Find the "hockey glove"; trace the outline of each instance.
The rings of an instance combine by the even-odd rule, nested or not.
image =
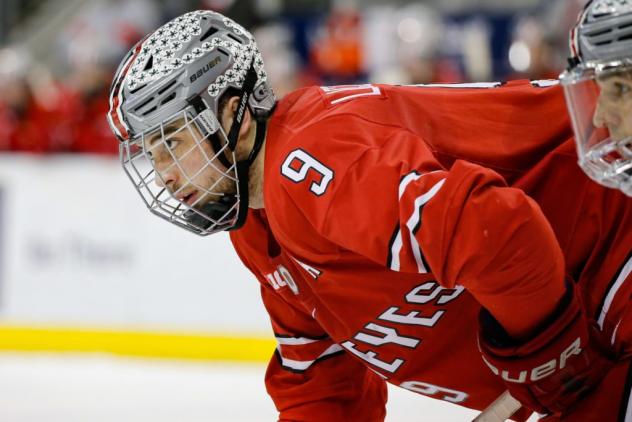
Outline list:
[[[560,414],[572,408],[578,400],[598,384],[611,365],[600,345],[599,333],[596,328],[587,318],[576,289],[570,282],[566,293],[549,319],[545,321],[529,340],[519,342],[513,341],[490,313],[483,309],[479,316],[479,346],[484,360],[494,374],[500,377],[513,397],[532,410],[542,414]]]

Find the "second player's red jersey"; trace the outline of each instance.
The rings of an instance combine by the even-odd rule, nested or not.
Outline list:
[[[477,316],[482,302],[500,321],[508,321],[516,331],[524,328],[520,324],[547,314],[562,288],[565,272],[587,285],[587,259],[603,253],[605,242],[596,247],[600,229],[585,231],[576,224],[601,212],[570,213],[578,220],[571,224],[554,202],[556,189],[563,189],[566,167],[577,169],[568,146],[571,132],[560,87],[524,82],[504,85],[409,87],[372,86],[309,88],[292,94],[281,101],[271,121],[266,141],[264,187],[265,211],[252,211],[244,228],[230,235],[241,258],[261,282],[263,296],[279,346],[267,373],[267,386],[284,420],[381,420],[385,395],[383,380],[432,397],[481,410],[505,390],[482,360],[476,346]],[[559,195],[576,196],[588,181],[578,170],[569,175],[574,181]],[[610,235],[623,243],[615,261],[625,263],[625,226]],[[614,269],[593,287],[597,303],[610,279],[618,274]],[[615,326],[619,312],[602,322]],[[525,191],[544,204],[541,208]],[[565,204],[580,207],[576,199]]]

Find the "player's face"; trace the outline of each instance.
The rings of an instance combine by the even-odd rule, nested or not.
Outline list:
[[[632,75],[627,74],[622,74],[612,75],[596,79],[600,90],[599,97],[593,118],[593,123],[596,127],[600,128],[604,127],[608,129],[613,140],[617,141],[632,136]]]
[[[234,183],[225,177],[225,169],[218,160],[214,160],[215,153],[208,140],[203,138],[195,125],[191,124],[184,126],[184,120],[179,120],[166,127],[164,131],[164,136],[160,133],[148,137],[145,141],[145,149],[158,175],[154,182],[160,187],[165,187],[178,200],[192,207],[199,208],[211,201],[216,201],[225,193],[234,193]]]

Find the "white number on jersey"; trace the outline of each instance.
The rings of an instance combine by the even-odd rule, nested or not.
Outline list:
[[[400,387],[404,388],[417,393],[435,397],[452,403],[460,403],[466,400],[468,396],[466,393],[442,387],[419,381],[407,381],[400,384]]]
[[[333,180],[334,172],[309,154],[301,149],[297,149],[290,153],[285,160],[280,170],[284,176],[294,182],[298,183],[306,179],[309,171],[311,169],[320,175],[320,181],[311,183],[310,191],[319,197],[324,194],[330,182]]]

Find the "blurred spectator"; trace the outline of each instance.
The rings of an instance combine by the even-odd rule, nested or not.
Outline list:
[[[204,9],[213,10],[223,14],[238,22],[244,27],[251,30],[263,23],[259,15],[259,11],[256,3],[260,3],[256,0],[201,0],[198,9]]]
[[[0,99],[0,149],[7,150],[40,153],[67,151],[71,147],[73,121],[76,108],[72,101],[66,101],[63,87],[53,81],[49,73],[42,67],[31,59],[27,53],[17,48],[0,49],[0,92],[4,93]]]
[[[82,104],[75,111],[71,151],[83,153],[110,154],[118,154],[118,143],[110,131],[105,117],[109,107],[109,87],[115,67],[128,49],[140,39],[141,35],[157,26],[160,21],[160,11],[156,3],[148,0],[112,0],[89,3],[76,15],[67,29],[63,31],[57,44],[61,54],[65,57],[68,69],[65,76],[64,82],[68,88],[68,100],[76,104]]]
[[[290,27],[279,22],[261,26],[253,30],[253,34],[262,53],[265,58],[266,68],[268,72],[268,77],[276,95],[281,98],[286,94],[304,85],[304,80],[301,79],[301,64],[298,55],[292,46],[292,36]]]
[[[560,54],[555,49],[552,38],[547,37],[547,33],[542,23],[532,17],[527,17],[518,21],[514,31],[514,37],[509,52],[509,62],[516,74],[510,76],[510,79],[522,78],[535,79],[554,79],[558,77],[562,69],[559,68],[557,57]]]
[[[460,82],[462,78],[462,73],[453,61],[446,55],[445,46],[445,26],[441,17],[435,10],[421,4],[415,3],[398,9],[395,15],[396,20],[395,27],[397,36],[396,47],[398,58],[398,64],[404,72],[406,79],[403,83],[417,84]]]
[[[76,110],[74,118],[74,124],[71,149],[74,153],[118,154],[118,142],[111,132],[105,117],[109,107],[109,86],[111,78],[111,68],[97,63],[84,63],[76,66],[66,82],[69,92],[68,100],[79,105]]]
[[[585,0],[562,0],[544,3],[543,7],[530,15],[516,19],[511,47],[508,53],[509,62],[515,73],[508,78],[517,78],[542,79],[557,78],[566,66],[565,59],[569,56],[568,45],[568,30],[573,26],[585,4]]]
[[[23,49],[15,47],[0,49],[0,151],[18,151],[36,153],[78,152],[83,153],[116,154],[119,147],[108,127],[105,117],[109,104],[108,91],[114,68],[124,53],[145,33],[188,9],[205,8],[219,11],[233,17],[254,33],[265,58],[271,83],[279,96],[306,85],[332,85],[370,82],[404,84],[444,83],[522,77],[537,79],[556,77],[563,68],[567,50],[567,34],[585,0],[542,0],[538,8],[523,8],[521,17],[504,16],[509,27],[494,31],[494,17],[492,12],[438,8],[437,2],[403,1],[391,2],[348,0],[188,0],[178,2],[151,0],[96,0],[82,3],[61,31],[48,32],[44,30],[30,46],[55,72],[49,70],[35,60]],[[28,26],[28,20],[20,23]]]
[[[354,83],[364,78],[362,39],[362,22],[360,13],[353,7],[342,7],[338,9],[333,9],[313,41],[312,48],[311,63],[314,68],[328,84],[335,84]]]
[[[399,84],[414,84],[458,82],[462,80],[462,73],[452,57],[454,53],[446,41],[447,33],[442,17],[432,8],[421,4],[412,4],[407,6],[396,8],[390,5],[368,8],[364,13],[365,24],[364,39],[365,63],[372,82]]]
[[[0,90],[3,94],[0,100],[0,150],[39,153],[74,152],[112,154],[118,153],[118,145],[110,131],[105,118],[109,103],[108,90],[114,68],[124,53],[146,32],[159,24],[160,16],[156,3],[149,0],[111,0],[86,3],[59,35],[57,39],[50,40],[50,47],[58,53],[54,55],[65,59],[65,69],[58,73],[64,77],[58,83],[46,68],[34,61],[25,50],[17,48],[6,48],[0,51]]]

